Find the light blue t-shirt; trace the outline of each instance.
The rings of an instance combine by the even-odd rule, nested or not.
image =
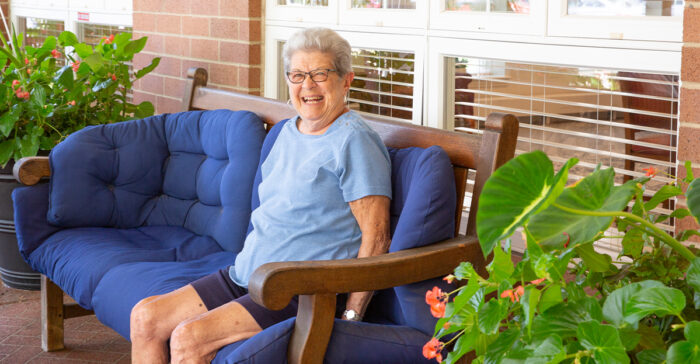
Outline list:
[[[248,236],[229,273],[234,283],[247,288],[250,276],[257,267],[268,262],[341,259],[356,257],[361,243],[361,232],[348,203],[370,195],[383,195],[391,198],[391,169],[389,155],[381,139],[362,119],[357,113],[351,111],[342,115],[321,135],[308,135],[300,133],[297,127],[298,117],[294,117],[284,125],[267,158],[261,167],[262,181],[258,188],[260,204],[251,214],[253,230]]]

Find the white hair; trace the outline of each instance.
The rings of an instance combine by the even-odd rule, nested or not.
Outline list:
[[[327,28],[317,27],[300,30],[294,33],[285,44],[283,48],[283,58],[285,71],[289,71],[291,57],[298,51],[318,51],[332,55],[333,60],[333,66],[336,70],[339,76],[343,76],[352,71],[351,58],[351,48],[349,42],[332,30]]]

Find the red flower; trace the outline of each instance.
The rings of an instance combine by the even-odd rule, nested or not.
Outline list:
[[[74,72],[78,72],[79,66],[80,68],[80,63],[81,63],[80,61],[76,61],[72,64],[72,68]]]
[[[25,60],[25,64],[29,64],[29,62],[30,62],[28,58],[25,58],[24,62]]]
[[[26,71],[29,76],[32,72],[32,69],[27,69]]]
[[[113,34],[108,37],[102,37],[102,39],[104,42],[104,44],[112,44],[114,40],[114,36]]]
[[[437,318],[442,318],[445,316],[445,312],[446,306],[445,302],[439,302],[432,305],[430,305],[430,310],[432,315]]]
[[[433,338],[423,346],[423,354],[425,358],[430,359],[435,358],[438,363],[442,362],[442,358],[441,351],[443,347],[443,343],[441,343],[437,338]]]
[[[52,57],[57,58],[59,58],[61,54],[58,50],[55,49],[51,51],[51,53]]]
[[[646,176],[650,176],[653,177],[659,172],[656,168],[652,167],[648,167],[650,168],[644,168],[641,170],[646,172]]]
[[[30,98],[30,93],[26,91],[22,90],[22,88],[20,88],[15,91],[17,98],[24,99],[26,100]]]
[[[504,290],[501,295],[500,297],[503,298],[510,298],[513,303],[515,300],[512,289],[508,289],[510,290]]]
[[[567,239],[567,240],[564,245],[564,248],[568,248],[568,246],[570,242],[570,235],[567,233],[565,232],[562,234],[566,235]]]
[[[503,291],[501,295],[501,298],[509,298],[513,302],[519,302],[520,298],[524,293],[524,288],[523,286],[519,286],[516,288]]]
[[[74,106],[76,105],[76,101],[74,100],[71,101],[67,103],[69,105]]]
[[[545,278],[539,278],[541,279],[537,279],[530,282],[530,283],[534,285],[538,285],[544,281],[545,281]]]
[[[13,88],[17,87],[20,83],[20,81],[18,80],[13,80],[12,83],[12,88]]]
[[[447,330],[448,329],[450,328],[451,324],[449,321],[445,322],[443,325],[443,329]]]
[[[446,297],[439,287],[434,287],[433,289],[426,292],[426,302],[430,307],[431,314],[436,318],[440,318],[444,317],[446,305]]]
[[[115,80],[116,82],[117,78],[115,74],[111,74],[111,78],[114,82]]]
[[[447,282],[449,284],[450,284],[454,281],[455,277],[455,276],[451,274],[447,276],[442,279]]]

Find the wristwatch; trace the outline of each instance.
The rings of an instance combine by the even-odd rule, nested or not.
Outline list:
[[[361,321],[362,318],[361,317],[357,312],[351,309],[344,311],[343,316],[346,319],[350,321]]]

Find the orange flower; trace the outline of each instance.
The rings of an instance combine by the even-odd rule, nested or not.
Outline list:
[[[114,36],[113,34],[108,37],[102,37],[102,39],[104,42],[104,44],[112,44],[114,40]]]
[[[641,170],[646,172],[646,176],[649,176],[654,177],[658,172],[658,170],[657,169],[653,167],[648,167],[650,168],[644,168]]]
[[[72,68],[74,72],[78,72],[79,66],[80,68],[80,63],[81,63],[80,61],[76,61],[72,64]]]
[[[435,286],[433,289],[426,292],[426,303],[431,306],[435,304],[443,301],[444,294],[439,287]]]
[[[451,274],[447,276],[442,279],[447,282],[449,284],[450,284],[454,281],[455,277],[455,276]]]
[[[29,76],[32,72],[32,69],[27,69],[26,71]]]
[[[17,87],[20,83],[20,81],[18,80],[13,80],[12,83],[12,88],[13,88]]]
[[[57,58],[59,58],[61,54],[58,50],[55,49],[51,51],[51,53],[52,57]]]
[[[530,282],[530,283],[534,285],[538,285],[547,279],[543,278],[539,278],[541,279],[537,279]]]
[[[516,288],[503,291],[501,295],[501,298],[509,298],[513,302],[519,302],[520,298],[524,294],[524,290],[523,286],[519,286]]]
[[[445,312],[446,306],[445,302],[437,302],[437,303],[430,305],[430,310],[432,315],[437,318],[442,318],[445,316]]]
[[[438,363],[442,362],[442,358],[441,351],[443,347],[443,343],[441,343],[437,338],[433,338],[423,346],[423,354],[425,358],[430,359],[435,358]]]
[[[451,324],[449,321],[445,322],[443,325],[443,329],[447,330],[448,329],[450,328]]]
[[[67,103],[69,105],[74,106],[76,105],[76,101],[74,100],[71,101]]]
[[[510,298],[513,303],[515,300],[512,289],[508,289],[503,291],[500,297],[503,298]]]

